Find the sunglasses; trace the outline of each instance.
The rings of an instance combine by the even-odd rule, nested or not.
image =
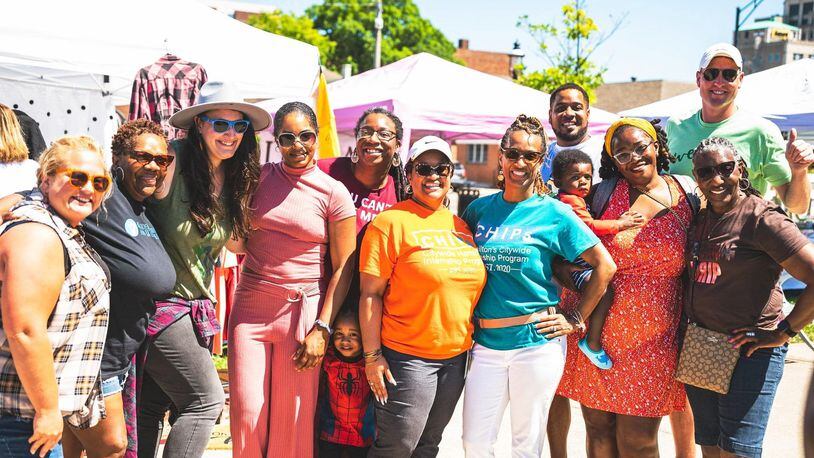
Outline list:
[[[154,162],[162,169],[166,169],[174,160],[175,156],[165,155],[155,155],[142,151],[134,151],[129,154],[137,163],[144,165]]]
[[[60,172],[69,177],[70,184],[75,187],[81,189],[90,181],[92,182],[92,186],[95,191],[101,193],[106,192],[112,182],[109,177],[103,175],[101,176],[91,176],[86,172],[68,169],[62,172]]]
[[[453,166],[449,163],[444,163],[433,166],[429,164],[425,163],[417,163],[414,167],[415,172],[419,175],[425,177],[430,176],[434,174],[440,177],[447,177],[451,174]]]
[[[695,168],[694,170],[699,180],[706,181],[718,176],[725,178],[729,177],[734,171],[736,167],[736,161],[728,161],[712,166]]]
[[[534,151],[522,151],[515,148],[504,149],[503,152],[504,156],[508,159],[512,161],[518,161],[521,156],[527,162],[531,163],[535,163],[539,161],[542,156],[542,153]]]
[[[314,132],[309,130],[305,130],[296,135],[292,133],[282,133],[277,138],[278,145],[282,147],[292,147],[297,141],[304,146],[312,146],[315,142],[318,135]]]
[[[722,74],[724,80],[731,83],[735,81],[739,74],[739,70],[735,69],[726,69],[708,68],[703,71],[702,75],[705,80],[711,82],[717,79],[718,75]]]
[[[250,126],[250,122],[247,120],[239,120],[231,121],[224,119],[217,118],[217,119],[210,118],[205,115],[200,115],[199,118],[203,121],[210,123],[213,129],[216,133],[224,133],[231,129],[233,129],[236,133],[241,134],[246,132]]]
[[[641,158],[649,147],[654,143],[652,142],[644,144],[639,145],[632,151],[624,151],[618,153],[612,156],[621,166],[631,161],[636,157]]]
[[[357,136],[357,140],[362,139],[372,138],[374,134],[377,135],[380,140],[386,142],[390,141],[397,137],[395,133],[385,129],[377,131],[369,127],[363,127],[359,129]]]

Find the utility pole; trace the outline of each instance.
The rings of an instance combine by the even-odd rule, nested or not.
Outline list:
[[[580,0],[575,0],[577,23],[576,25],[578,30],[576,44],[576,61],[575,66],[576,64],[575,73],[578,74],[581,66],[580,56],[581,52],[580,45],[580,39],[581,39],[579,31],[580,25],[580,16],[579,11],[581,7],[581,3]]]
[[[377,15],[374,22],[374,26],[376,30],[375,54],[374,61],[374,68],[378,68],[381,67],[381,54],[382,34],[382,30],[384,25],[383,20],[383,9],[382,0],[377,0]]]

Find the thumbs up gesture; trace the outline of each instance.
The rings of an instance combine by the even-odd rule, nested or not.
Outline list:
[[[796,129],[792,128],[789,133],[785,154],[787,160],[792,171],[807,169],[814,161],[814,149],[811,144],[801,139],[798,140]]]

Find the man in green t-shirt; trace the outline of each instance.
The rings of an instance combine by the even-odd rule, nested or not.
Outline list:
[[[747,165],[751,182],[758,191],[765,193],[771,185],[789,210],[796,213],[806,213],[809,207],[810,185],[807,176],[808,166],[814,162],[814,152],[811,145],[797,138],[795,129],[790,130],[788,142],[784,141],[777,126],[764,118],[737,108],[735,100],[744,78],[741,53],[733,46],[723,42],[709,47],[703,55],[696,76],[702,102],[702,109],[689,115],[670,118],[666,127],[670,151],[678,160],[671,168],[671,173],[692,176],[692,153],[701,140],[710,137],[724,137],[733,142]]]

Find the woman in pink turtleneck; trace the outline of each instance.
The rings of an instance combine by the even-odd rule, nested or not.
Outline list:
[[[252,202],[252,231],[246,240],[229,245],[237,251],[245,251],[247,256],[229,320],[229,370],[231,394],[231,431],[234,457],[313,457],[313,432],[320,364],[329,340],[330,326],[347,292],[352,274],[348,260],[355,248],[355,209],[351,196],[343,185],[316,167],[314,157],[317,144],[317,121],[312,109],[299,101],[282,105],[274,117],[274,134],[283,159],[282,163],[267,164],[262,168],[259,185]]]

